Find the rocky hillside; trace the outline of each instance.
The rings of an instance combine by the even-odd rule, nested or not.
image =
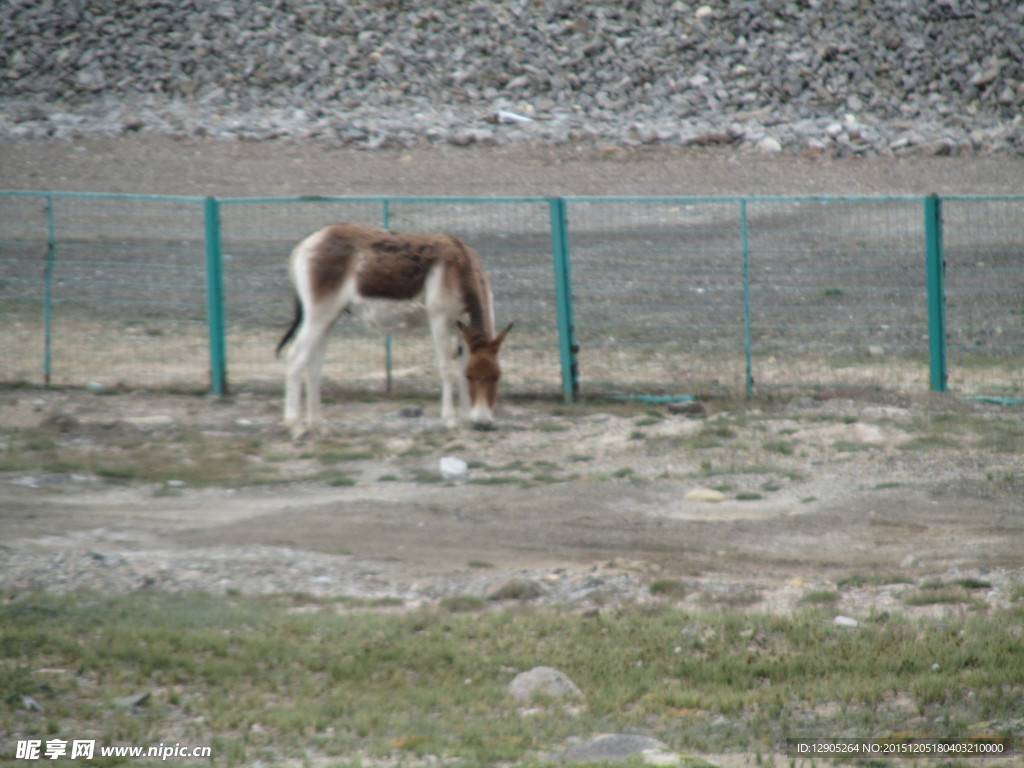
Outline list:
[[[312,137],[370,147],[430,142],[593,141],[621,143],[728,144],[797,154],[1024,152],[1024,5],[1014,0],[675,0],[500,0],[493,2],[454,0],[434,6],[410,0],[277,0],[138,0],[128,5],[112,0],[6,0],[0,6],[0,136],[57,137],[141,131],[255,139]]]

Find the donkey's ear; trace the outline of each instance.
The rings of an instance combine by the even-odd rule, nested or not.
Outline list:
[[[499,349],[509,331],[513,328],[515,322],[512,322],[493,339],[490,346],[496,351]]]
[[[474,333],[473,329],[468,326],[461,321],[456,321],[455,325],[470,352],[480,347],[481,345],[486,343],[479,333]]]

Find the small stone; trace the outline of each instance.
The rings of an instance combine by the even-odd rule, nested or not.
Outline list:
[[[39,702],[32,697],[27,695],[22,695],[21,698],[22,703],[25,708],[31,711],[42,712],[43,708],[39,703]]]
[[[715,503],[722,502],[726,498],[724,494],[716,490],[704,488],[698,488],[688,491],[683,498],[688,501]]]
[[[464,478],[468,472],[468,467],[467,463],[458,457],[447,456],[440,459],[440,472],[443,478],[447,480],[455,480]]]
[[[666,753],[668,748],[665,744],[651,737],[639,734],[603,734],[587,741],[568,747],[561,755],[562,761],[571,763],[612,761],[623,760],[639,753]]]
[[[507,689],[509,696],[521,701],[529,701],[539,697],[545,697],[554,699],[577,698],[583,698],[582,692],[576,684],[562,672],[547,666],[538,666],[526,672],[520,673],[510,683]]]
[[[667,406],[668,412],[675,415],[682,415],[694,417],[698,417],[706,415],[706,408],[702,403],[695,401],[679,401],[670,403]]]
[[[114,706],[119,709],[129,712],[134,711],[141,708],[147,704],[150,697],[150,692],[146,692],[113,699]]]
[[[91,550],[89,554],[96,561],[106,566],[114,566],[119,565],[125,561],[119,554],[97,550]]]
[[[835,626],[843,628],[856,628],[858,625],[858,621],[853,618],[841,615],[834,617],[834,622]]]

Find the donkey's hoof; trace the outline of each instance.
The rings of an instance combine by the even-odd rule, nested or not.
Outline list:
[[[320,438],[326,436],[327,430],[323,424],[311,425],[300,424],[292,425],[290,432],[292,440],[296,441]]]

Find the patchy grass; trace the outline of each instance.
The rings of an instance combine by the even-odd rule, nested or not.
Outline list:
[[[541,751],[557,750],[579,734],[632,730],[650,734],[682,752],[771,751],[782,739],[826,733],[882,735],[911,730],[963,739],[975,729],[1020,731],[1021,723],[1007,716],[1018,712],[1024,672],[1019,663],[1020,609],[935,622],[888,616],[862,622],[855,631],[834,628],[829,611],[810,607],[788,617],[722,608],[692,613],[668,607],[625,608],[597,616],[536,609],[493,610],[479,598],[461,596],[445,600],[444,609],[395,612],[292,595],[277,599],[154,594],[61,596],[27,592],[5,595],[1,605],[0,712],[9,739],[95,737],[103,744],[144,744],[175,741],[212,745],[217,765],[337,760],[410,763],[434,754],[470,766],[539,764]],[[584,691],[586,706],[569,711],[551,701],[537,717],[524,717],[504,689],[515,673],[543,664],[565,671]],[[117,708],[115,698],[149,692],[150,700],[133,715]],[[43,712],[24,708],[21,696],[35,698]],[[912,710],[888,706],[895,699],[911,703]]]
[[[905,604],[911,606],[919,606],[949,604],[957,604],[961,603],[979,610],[985,609],[985,603],[976,599],[971,595],[970,591],[958,586],[928,587],[922,586],[919,591],[907,595],[903,598]]]
[[[649,590],[652,595],[663,597],[675,600],[680,600],[686,597],[688,590],[684,582],[673,579],[659,579],[651,582],[649,586]]]
[[[905,576],[896,574],[874,573],[869,575],[855,574],[840,579],[835,583],[839,589],[850,588],[854,588],[866,586],[881,586],[912,583],[912,580]]]
[[[281,479],[272,461],[262,455],[269,450],[259,438],[188,431],[154,439],[133,431],[112,431],[102,436],[103,450],[97,450],[86,440],[57,439],[42,429],[20,430],[9,435],[0,453],[0,472],[29,471],[45,473],[69,473],[92,474],[114,483],[144,482],[166,484],[173,481],[199,487],[215,486],[232,487],[276,482]],[[317,477],[318,471],[310,470],[308,477]]]
[[[770,441],[763,443],[762,448],[766,451],[788,456],[793,455],[796,449],[793,442],[779,440],[781,441]]]
[[[841,598],[840,594],[837,590],[827,589],[816,589],[808,592],[802,596],[800,602],[813,605],[831,605],[837,603]]]
[[[947,582],[940,579],[933,579],[922,582],[917,592],[912,593],[904,597],[904,601],[907,605],[920,606],[938,604],[954,604],[961,603],[974,610],[983,610],[987,605],[972,594],[975,590],[991,589],[991,583],[987,581],[968,577]]]

